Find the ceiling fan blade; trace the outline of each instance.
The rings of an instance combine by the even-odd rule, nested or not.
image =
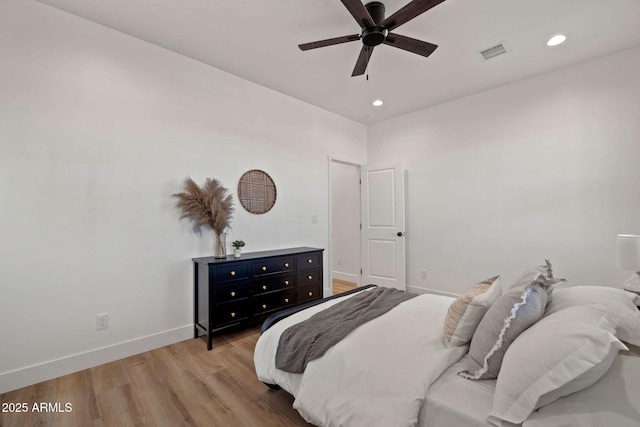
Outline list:
[[[382,22],[382,26],[390,31],[407,22],[441,3],[446,0],[414,0],[387,18]]]
[[[299,45],[299,48],[304,51],[312,49],[334,45],[349,42],[356,41],[360,39],[360,37],[357,33],[353,35],[343,36],[319,41],[302,44]]]
[[[363,45],[353,71],[352,76],[358,76],[364,74],[368,65],[370,58],[374,48],[374,46],[369,46]]]
[[[375,26],[375,22],[373,20],[371,16],[361,1],[362,0],[341,0],[343,4],[351,14],[357,21],[361,28],[370,28]]]
[[[391,46],[420,55],[427,57],[433,53],[438,46],[430,43],[397,34],[389,33],[386,39],[383,43],[387,45]]]

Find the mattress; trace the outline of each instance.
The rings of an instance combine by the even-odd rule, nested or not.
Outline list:
[[[450,427],[482,427],[493,426],[487,422],[487,416],[492,409],[493,397],[495,389],[496,380],[489,380],[473,381],[459,377],[457,373],[466,369],[468,356],[464,356],[462,359],[446,370],[436,382],[431,385],[427,394],[425,403],[421,409],[418,426],[423,427],[445,426]]]
[[[521,426],[528,427],[640,427],[640,347],[628,345],[630,351],[621,351],[607,373],[597,382],[586,389],[561,398],[535,411]],[[494,427],[486,420],[492,408],[496,380],[471,381],[459,377],[457,373],[465,369],[467,355],[445,371],[437,381],[431,385],[420,413],[419,427]],[[503,422],[502,427],[515,427],[515,424]]]

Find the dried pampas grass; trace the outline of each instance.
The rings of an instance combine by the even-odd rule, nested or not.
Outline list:
[[[180,219],[189,219],[192,223],[194,233],[201,235],[203,228],[208,228],[214,231],[217,236],[221,235],[225,229],[229,227],[232,216],[234,210],[233,205],[232,195],[227,193],[227,189],[223,187],[219,181],[215,179],[207,178],[202,188],[189,177],[186,177],[183,186],[184,192],[172,195],[178,199],[175,205],[181,212]]]

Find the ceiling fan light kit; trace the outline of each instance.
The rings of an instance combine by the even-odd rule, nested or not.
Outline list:
[[[385,19],[385,7],[381,2],[375,1],[363,5],[360,0],[340,0],[362,28],[360,34],[356,34],[328,39],[299,45],[302,51],[360,40],[363,45],[355,65],[352,76],[356,76],[364,74],[374,49],[377,45],[384,44],[426,57],[432,54],[438,46],[430,43],[393,33],[391,31],[439,4],[445,0],[414,0],[409,3],[393,14]]]

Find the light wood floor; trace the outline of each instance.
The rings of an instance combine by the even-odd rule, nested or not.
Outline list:
[[[332,282],[333,290],[333,294],[335,295],[353,289],[357,288],[357,284],[353,282],[346,281],[338,279],[333,279]]]
[[[256,378],[253,360],[253,351],[260,332],[259,326],[242,331],[220,335],[214,338],[214,348],[208,352],[204,338],[189,340],[0,395],[0,427],[25,426],[118,426],[304,426],[309,426],[292,407],[293,399],[287,392],[270,390]],[[333,279],[333,293],[337,294],[356,288],[356,283]],[[10,409],[9,404],[27,404],[27,413],[3,412]],[[33,405],[52,404],[57,412],[38,412],[33,410]],[[71,404],[71,412],[63,412],[67,403]]]
[[[108,426],[244,426],[309,426],[292,407],[293,398],[283,390],[275,391],[269,389],[256,378],[253,361],[253,351],[260,332],[259,326],[245,330],[215,337],[213,351],[207,351],[204,339],[192,339],[28,387],[0,395],[0,422],[0,427],[20,426]],[[32,412],[33,405],[41,403],[59,403],[63,411],[66,403],[71,403],[72,412],[50,413]],[[7,413],[1,411],[7,403],[28,403],[28,413]]]

